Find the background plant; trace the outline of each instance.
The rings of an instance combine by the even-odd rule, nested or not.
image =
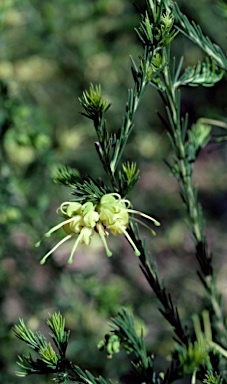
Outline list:
[[[164,199],[162,199],[165,203],[165,207],[163,202],[161,205],[161,202],[157,199],[155,199],[156,192],[154,187],[154,190],[152,194],[150,196],[154,195],[154,198],[151,199],[152,203],[152,207],[151,212],[155,212],[154,210],[156,209],[156,213],[157,212],[161,210],[159,209],[162,208],[163,213],[162,217],[165,219],[165,217],[170,217],[172,212],[176,212],[176,208],[173,207],[177,207],[178,203],[179,202],[173,203],[176,204],[172,207],[174,208],[170,208],[169,209],[167,205],[166,207],[167,201],[175,200],[175,195],[173,200],[168,190],[167,197],[166,199],[166,195]],[[31,226],[32,227],[37,229],[39,227],[39,229],[40,227],[39,234],[36,236],[35,234],[35,238],[32,242],[33,244],[36,240],[37,239],[39,239],[41,234],[44,232],[43,227],[44,218],[46,222],[46,215],[44,211],[44,217],[43,219],[41,216],[41,212],[42,212],[41,208],[42,207],[44,206],[47,209],[49,202],[48,204],[48,199],[45,200],[43,197],[43,201],[40,195],[40,200],[41,198],[42,202],[41,207],[37,207],[39,208],[37,212],[39,212],[38,219],[35,220],[36,225]],[[135,280],[131,273],[129,271],[125,271],[125,267],[123,272],[120,273],[130,275],[126,277],[130,282],[129,277],[131,278],[133,284],[129,284],[131,285],[135,285]],[[127,159],[129,158],[130,160],[130,156],[133,158],[135,153],[135,148],[134,150],[131,144],[129,144],[128,148],[130,149],[130,153],[132,149],[133,150],[131,155],[129,153],[129,157],[127,153],[127,152],[126,153],[125,158]],[[119,262],[121,265],[122,261],[120,260],[114,260],[112,261],[113,265],[113,269],[116,268],[118,268]],[[161,243],[161,240],[159,244],[158,242],[157,245],[163,252],[164,254],[165,246],[165,241],[163,245],[163,239]],[[141,311],[145,318],[147,316],[149,319],[149,310],[145,310],[145,305]],[[34,204],[37,204],[35,203],[34,192],[34,185],[37,185],[37,183],[31,182],[32,189],[31,198],[32,196],[34,200]],[[71,290],[75,290],[76,283],[72,288],[69,283],[69,281],[66,285],[65,283],[65,287],[67,286],[68,293]],[[145,120],[144,113],[144,108],[143,106],[144,104],[141,104],[142,113],[141,117],[143,114],[143,124],[145,124],[146,118]],[[127,287],[124,291],[125,291],[126,299],[127,303],[129,300],[127,296],[129,295],[127,288],[129,287],[128,286],[128,282],[127,285],[126,283]],[[54,203],[53,201],[53,208],[54,208],[58,205],[59,199],[62,200],[62,192],[59,197],[58,202]],[[137,140],[141,134],[139,131],[137,136],[132,136],[132,144],[136,138]],[[90,288],[90,292],[88,295],[88,297],[91,297],[91,294],[94,301],[94,296],[93,292],[92,294],[93,289],[91,289]],[[67,155],[69,159],[70,157],[70,161],[71,163],[71,158],[73,158],[69,152],[71,152],[67,150]],[[139,207],[140,207],[141,202],[136,202],[136,198],[132,201],[135,201],[135,207],[137,203],[138,208]],[[198,102],[196,105],[198,112],[201,107],[200,108],[200,103]],[[146,162],[143,166],[145,171],[149,169],[147,166]],[[29,257],[29,261],[31,257],[31,253],[30,248],[28,251]],[[223,185],[222,182],[224,183],[224,180],[222,180],[219,185],[222,189],[224,187],[220,186]],[[21,177],[24,173],[24,170],[26,170],[26,166],[23,170],[23,173],[20,174],[19,181]],[[94,175],[96,171],[97,167],[96,169],[92,169],[92,175]],[[50,154],[48,155],[53,154],[53,149],[52,151],[48,150],[47,153]],[[155,201],[157,205],[156,206],[154,209],[153,205],[153,201]],[[144,288],[142,283],[141,286],[139,288],[143,290],[141,291],[144,291]],[[33,175],[34,173],[34,166],[30,168],[30,170],[33,171]],[[166,256],[165,254],[165,258],[163,261],[165,260],[165,270],[166,268]],[[116,313],[116,309],[117,308],[113,309],[113,314]],[[161,153],[157,153],[158,157],[162,156]],[[54,163],[55,162],[53,158],[49,160]],[[100,167],[98,171],[97,169],[97,174],[100,174]],[[34,209],[32,213],[31,211],[31,217],[34,215]],[[171,236],[169,235],[173,243],[173,237],[171,234]],[[31,308],[31,313],[34,313],[33,308]],[[146,104],[146,98],[144,98],[144,100],[145,106]],[[93,283],[91,282],[91,286],[92,288],[92,284],[95,284],[93,278]],[[150,113],[147,120],[148,122],[150,118]],[[104,262],[102,257],[102,259],[102,268]],[[21,191],[23,191],[22,195],[24,198],[24,190]],[[26,212],[24,211],[26,210],[22,209],[23,214]],[[43,171],[43,168],[41,165],[39,169],[42,169]],[[148,211],[147,210],[147,207],[144,208],[142,209]],[[144,296],[144,297],[146,296],[145,293],[147,292],[143,292]],[[142,181],[144,183],[142,179],[141,181],[141,186],[142,188]],[[162,267],[162,258],[161,260],[161,269]],[[134,304],[137,308],[138,306],[138,304]],[[145,149],[144,148],[144,143],[143,145],[141,148]],[[165,229],[165,221],[164,222],[164,231]],[[140,155],[139,153],[138,159],[140,159]],[[27,219],[23,221],[27,223]],[[40,223],[38,227],[37,221]],[[179,247],[180,249],[179,254],[181,251],[181,247]],[[214,97],[214,95],[212,92],[212,97]],[[159,152],[161,152],[160,149],[160,145],[159,148]],[[150,153],[145,151],[144,151],[144,153]],[[54,223],[55,218],[54,216],[53,221]],[[173,261],[171,262],[174,262],[174,257],[172,259]],[[58,273],[59,271],[59,264],[58,266]],[[172,279],[173,283],[174,285],[174,279]],[[81,331],[81,327],[80,329],[80,333],[82,333]],[[88,79],[88,83],[90,80],[91,79]],[[34,112],[32,115],[33,118],[34,114]],[[130,53],[134,52],[133,51],[129,52]],[[211,112],[210,112],[212,117],[213,117]],[[116,115],[117,117],[117,113],[113,115]],[[90,142],[89,144],[89,149],[90,147]],[[66,163],[67,163],[67,161],[63,161]],[[49,170],[46,171],[48,171],[47,174],[49,173]],[[23,248],[23,253],[24,251],[24,246]],[[93,286],[96,286],[97,288],[97,284]],[[89,292],[89,291],[88,289],[86,292]],[[77,309],[77,314],[78,312],[78,307]],[[135,57],[136,57],[137,56],[137,52]],[[115,102],[114,109],[116,104]],[[127,151],[127,148],[126,146],[126,152]],[[146,160],[148,158],[146,157],[145,157]],[[215,189],[217,189],[217,184],[216,187]],[[27,188],[28,191],[28,186],[26,186]],[[95,298],[96,299],[97,299],[97,295]],[[63,303],[65,300],[62,300]],[[35,309],[38,311],[38,308]],[[149,103],[150,105],[150,101],[149,99]],[[116,118],[115,116],[116,120],[119,120]],[[25,149],[23,146],[23,150]],[[86,151],[82,151],[83,153]],[[146,173],[148,172],[144,173],[144,174],[148,174]],[[42,205],[45,203],[46,205]],[[6,227],[4,224],[4,228]],[[189,253],[190,255],[190,251],[189,249]],[[137,259],[135,262],[137,263]],[[96,287],[96,291],[97,293],[97,289]],[[100,297],[102,296],[100,293]],[[153,312],[152,310],[152,314],[153,316]],[[111,109],[110,112],[108,113],[111,113]],[[135,287],[134,290],[136,291]],[[46,295],[42,295],[45,296],[46,298]],[[197,91],[196,91],[197,93],[199,92]],[[29,174],[28,172],[27,176]],[[26,206],[27,206],[27,204],[25,204]],[[30,225],[28,227],[30,228]],[[122,267],[121,271],[123,269]],[[62,144],[63,146],[63,141]],[[150,154],[148,157],[149,158]],[[162,167],[163,169],[163,164]],[[23,208],[23,203],[22,206]],[[31,218],[30,220],[31,223]],[[177,229],[177,224],[176,227]],[[178,227],[179,229],[179,224]],[[162,256],[162,251],[161,254]],[[176,258],[175,261],[176,263]],[[115,265],[113,264],[116,263]],[[114,283],[114,278],[113,281]],[[116,293],[116,295],[115,298],[117,295]],[[34,301],[29,301],[32,302]],[[107,316],[108,318],[108,313]],[[99,357],[100,359],[100,354]],[[82,88],[84,88],[83,86]],[[199,111],[198,113],[199,115]],[[142,158],[144,159],[144,157]],[[89,173],[91,173],[90,171]],[[143,173],[141,174],[143,175]],[[144,188],[144,184],[143,186]],[[144,189],[143,187],[142,189]],[[36,201],[38,201],[37,199]],[[29,205],[28,203],[28,207]],[[63,298],[65,299],[65,297]],[[66,305],[65,303],[64,305]],[[130,33],[131,35],[131,32]],[[139,114],[139,111],[138,112]],[[204,116],[204,113],[203,114]],[[139,120],[139,117],[138,118]],[[154,136],[155,138],[155,135]],[[138,141],[137,142],[138,144]],[[163,142],[164,144],[164,141]],[[81,147],[80,148],[81,150]],[[40,159],[40,156],[39,157]],[[147,163],[147,160],[146,161]],[[43,182],[43,179],[42,180]],[[216,207],[217,209],[217,206]],[[33,223],[34,225],[34,222]],[[166,255],[166,252],[165,253]],[[36,256],[37,258],[37,255]],[[131,261],[131,258],[130,259]],[[160,260],[159,261],[160,263]],[[36,264],[36,261],[35,262]],[[162,269],[161,270],[162,272]],[[166,272],[165,273],[166,275]],[[116,283],[116,280],[115,281]],[[27,295],[27,292],[26,293]],[[75,292],[74,293],[75,295]],[[138,295],[138,292],[137,293]],[[117,300],[116,301],[117,303]],[[88,318],[88,315],[87,316]],[[73,322],[74,324],[74,321]]]

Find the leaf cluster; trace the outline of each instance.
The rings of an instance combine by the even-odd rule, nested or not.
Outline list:
[[[98,344],[100,350],[106,349],[108,355],[120,352],[120,349],[124,349],[127,353],[132,354],[136,357],[132,362],[135,372],[139,379],[139,381],[143,381],[148,382],[157,383],[161,382],[161,378],[155,374],[153,365],[154,359],[153,355],[148,356],[144,339],[142,326],[138,329],[135,323],[132,315],[123,307],[118,313],[117,317],[113,318],[111,324],[110,322],[111,334],[105,335],[105,340]]]
[[[142,17],[142,21],[139,28],[135,29],[139,38],[144,46],[150,46],[154,47],[158,50],[160,50],[171,42],[176,36],[178,32],[174,28],[174,19],[168,5],[168,1],[161,0],[160,2],[151,0],[153,1],[146,0],[146,12]]]
[[[193,67],[187,67],[181,76],[177,80],[177,75],[174,82],[174,87],[177,88],[180,86],[188,85],[189,86],[196,86],[201,85],[205,87],[211,87],[221,80],[224,74],[224,70],[220,69],[220,68],[213,59],[209,59],[208,56],[204,62],[197,61],[199,62]],[[180,73],[181,68],[178,68],[177,74]],[[180,67],[183,62],[183,59],[180,63]]]
[[[176,28],[183,34],[204,51],[210,58],[214,59],[217,65],[222,69],[226,71],[227,69],[227,60],[226,56],[220,47],[212,42],[209,37],[204,35],[200,26],[196,24],[193,20],[191,22],[187,17],[187,16],[182,13],[179,7],[174,0],[172,9],[175,21]]]
[[[64,185],[71,188],[71,192],[73,196],[74,201],[82,202],[90,201],[95,204],[99,202],[102,196],[108,193],[112,192],[111,188],[105,184],[101,178],[95,179],[89,176],[85,177],[81,177],[77,170],[69,167],[60,167],[54,180],[56,183]],[[139,179],[139,171],[135,162],[127,162],[122,164],[122,168],[118,174],[118,188],[114,189],[114,191],[120,191],[121,196],[125,196],[133,187]]]
[[[14,330],[16,337],[23,341],[33,350],[39,354],[39,358],[33,358],[30,354],[27,356],[23,355],[18,357],[18,364],[23,371],[16,374],[19,376],[26,376],[30,374],[53,373],[65,371],[65,356],[70,332],[65,332],[65,321],[60,313],[54,313],[47,321],[48,326],[51,331],[50,336],[53,342],[58,351],[58,355],[55,351],[52,345],[41,332],[34,332],[27,328],[23,320],[21,318],[18,325],[15,325]]]
[[[91,201],[97,203],[101,198],[105,194],[110,192],[110,191],[100,178],[96,179],[96,180],[91,177],[81,177],[76,169],[71,168],[67,167],[63,167],[58,170],[58,173],[54,180],[55,182],[60,184],[65,185],[71,188],[71,192],[74,197],[74,201],[82,202]]]
[[[71,380],[76,383],[107,384],[112,382],[104,380],[102,377],[96,378],[89,372],[83,370],[68,360],[66,356],[66,352],[68,344],[70,332],[65,330],[65,320],[60,313],[56,313],[49,317],[49,318],[46,322],[51,331],[50,336],[58,352],[57,354],[51,344],[42,333],[32,331],[27,327],[22,319],[20,320],[19,324],[14,327],[14,330],[16,337],[23,341],[33,350],[38,353],[39,358],[33,358],[31,354],[18,356],[18,361],[17,363],[22,370],[16,373],[20,377],[24,377],[33,374],[51,374],[54,378],[55,382],[59,384],[68,384]]]

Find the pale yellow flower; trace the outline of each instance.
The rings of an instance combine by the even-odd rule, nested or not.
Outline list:
[[[44,264],[47,258],[61,245],[66,241],[76,234],[79,234],[74,244],[69,258],[68,263],[73,263],[73,256],[79,243],[90,244],[92,236],[95,233],[94,228],[96,225],[96,223],[99,219],[99,214],[95,211],[95,207],[92,202],[88,202],[82,205],[82,204],[75,202],[65,202],[57,209],[57,213],[64,216],[65,220],[61,223],[54,227],[43,236],[48,237],[62,226],[67,235],[42,258],[41,264]],[[35,245],[40,246],[40,242]]]
[[[57,210],[58,214],[64,217],[64,221],[49,230],[44,236],[48,237],[60,228],[63,228],[67,235],[52,248],[41,260],[41,264],[45,263],[46,259],[62,244],[73,236],[78,235],[73,246],[68,262],[69,263],[73,263],[73,257],[79,243],[89,245],[92,239],[92,236],[96,233],[98,234],[105,248],[107,256],[112,256],[112,253],[109,249],[105,238],[109,235],[108,229],[113,235],[124,234],[134,250],[136,256],[140,256],[140,252],[127,231],[127,228],[131,220],[133,220],[140,223],[146,227],[153,233],[155,232],[148,227],[148,226],[130,214],[136,214],[152,221],[157,226],[161,224],[158,221],[147,215],[138,211],[131,209],[130,200],[122,199],[120,195],[116,193],[110,193],[103,196],[98,204],[96,205],[91,202],[87,202],[83,204],[76,202],[64,202]],[[39,246],[40,242],[35,245]]]
[[[102,197],[98,206],[97,209],[100,215],[100,219],[105,226],[110,232],[116,236],[119,234],[123,233],[133,248],[136,256],[140,256],[140,252],[131,238],[128,233],[127,230],[130,220],[134,220],[138,222],[147,227],[144,223],[130,215],[130,213],[137,214],[146,218],[152,221],[157,226],[161,225],[158,221],[147,215],[136,210],[130,209],[131,204],[129,200],[121,199],[120,195],[116,193],[110,193],[112,194],[107,194]],[[154,231],[151,232],[154,233]]]

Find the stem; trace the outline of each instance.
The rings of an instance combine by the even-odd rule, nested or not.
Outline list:
[[[166,85],[166,98],[168,106],[172,138],[175,146],[175,162],[178,164],[179,172],[172,172],[177,179],[182,193],[182,198],[187,208],[189,220],[195,242],[196,252],[196,257],[200,266],[199,276],[205,288],[209,306],[213,313],[213,321],[215,325],[215,330],[219,340],[220,340],[225,347],[227,344],[227,333],[224,316],[220,302],[220,295],[217,294],[216,283],[213,272],[211,256],[208,254],[205,233],[204,221],[202,219],[202,210],[197,201],[196,191],[193,185],[192,177],[193,171],[193,164],[189,163],[186,151],[187,142],[182,132],[182,123],[180,117],[180,103],[179,94],[174,85],[171,76],[169,66],[166,66],[164,72],[164,77]]]
[[[147,82],[145,77],[139,89],[137,91],[136,88],[137,88],[136,83],[132,91],[130,92],[129,90],[129,95],[132,94],[132,104],[131,102],[132,108],[128,113],[127,109],[129,108],[128,103],[129,105],[129,99],[126,108],[126,113],[123,121],[124,131],[124,142],[123,140],[116,146],[114,154],[110,164],[110,169],[114,175],[115,171],[128,139],[131,127],[132,129],[134,116],[139,104],[140,100],[141,100],[141,96],[144,92],[147,86]]]
[[[134,230],[131,225],[128,229],[129,234],[131,238],[141,254],[139,258],[140,262],[140,267],[149,284],[156,296],[160,303],[163,308],[159,308],[160,311],[165,318],[170,324],[172,326],[176,336],[176,340],[181,344],[187,347],[189,343],[190,339],[188,331],[186,327],[183,327],[176,307],[174,307],[170,293],[166,291],[165,287],[163,285],[160,281],[155,267],[152,262],[149,261],[147,256],[145,247],[143,246],[141,241],[135,234]]]
[[[193,234],[195,238],[198,243],[203,241],[204,237],[204,228],[200,225],[198,204],[197,204],[195,192],[192,181],[192,167],[190,167],[190,171],[189,173],[188,161],[185,149],[185,143],[183,139],[180,117],[180,106],[178,101],[179,97],[175,88],[172,81],[169,66],[167,65],[164,70],[164,77],[166,85],[166,90],[169,110],[172,115],[172,122],[174,126],[172,133],[177,151],[177,159],[180,170],[178,177],[179,184],[185,200],[187,207],[191,223],[193,230]],[[168,55],[165,49],[166,62],[168,62]]]

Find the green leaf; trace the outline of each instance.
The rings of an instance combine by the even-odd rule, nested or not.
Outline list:
[[[40,348],[39,353],[42,358],[42,361],[47,364],[47,366],[52,368],[55,369],[58,361],[58,358],[51,344],[49,343],[44,346]]]
[[[205,147],[209,141],[211,137],[211,126],[206,124],[203,124],[198,121],[196,124],[193,124],[191,129],[188,134],[189,135],[189,139],[191,143],[194,147],[196,152],[201,149]]]
[[[206,373],[204,380],[203,381],[204,384],[222,384],[224,379],[216,372],[214,372],[210,370]]]
[[[27,356],[21,355],[23,356],[18,356],[18,363],[17,361],[18,366],[23,370],[21,371],[16,371],[16,375],[22,377],[24,377],[31,374],[42,374],[53,373],[54,371],[52,368],[47,366],[47,364],[40,359],[34,359],[30,356],[32,355]]]
[[[184,72],[178,79],[174,84],[174,87],[177,88],[180,86],[188,85],[189,86],[196,86],[201,85],[205,87],[210,87],[214,85],[216,83],[221,80],[224,74],[224,71],[222,70],[216,65],[214,60],[210,60],[207,58],[208,59],[204,62],[201,63],[200,60],[195,67],[188,67]]]
[[[227,60],[226,56],[222,50],[219,46],[211,42],[211,41],[208,37],[204,35],[199,25],[198,25],[193,21],[190,22],[188,18],[182,13],[179,7],[175,1],[173,4],[173,11],[174,17],[176,24],[176,28],[183,34],[191,40],[197,45],[211,58],[216,62],[219,67],[226,71],[227,69]]]
[[[101,91],[101,86],[99,85],[95,86],[91,83],[89,91],[84,91],[82,97],[78,99],[86,112],[86,114],[83,113],[83,115],[93,120],[95,120],[100,117],[109,109],[110,105],[106,100],[102,98]]]
[[[47,324],[53,333],[52,332],[51,336],[54,342],[57,347],[61,357],[64,358],[68,344],[69,337],[70,333],[70,331],[66,332],[65,329],[65,320],[61,314],[59,313],[55,313],[47,320]]]
[[[112,192],[109,189],[100,178],[96,179],[96,180],[90,177],[83,177],[85,178],[80,177],[78,171],[74,169],[67,167],[63,167],[58,170],[58,174],[54,181],[61,184],[71,187],[71,192],[74,197],[73,201],[84,202],[90,201],[95,203],[99,201],[104,194]]]
[[[122,169],[123,170],[119,171],[119,177],[120,193],[122,197],[126,196],[128,192],[132,189],[137,182],[139,178],[139,171],[135,162],[129,163],[131,162],[127,162],[123,164],[122,165]]]
[[[34,333],[34,332],[27,328],[23,320],[24,319],[19,319],[19,324],[14,326],[14,332],[17,338],[21,339],[23,341],[31,348],[38,352],[42,346],[43,347],[44,347],[48,344],[46,339],[42,333],[38,332]]]
[[[111,333],[106,335],[104,343],[108,355],[119,352],[120,348],[125,350],[128,353],[134,353],[136,359],[132,364],[136,371],[139,376],[141,382],[149,382],[153,376],[155,383],[155,374],[153,370],[154,355],[148,356],[147,352],[144,338],[143,333],[143,329],[141,320],[135,322],[133,316],[123,307],[118,313],[117,317],[111,319],[112,321],[110,324],[111,329]]]

